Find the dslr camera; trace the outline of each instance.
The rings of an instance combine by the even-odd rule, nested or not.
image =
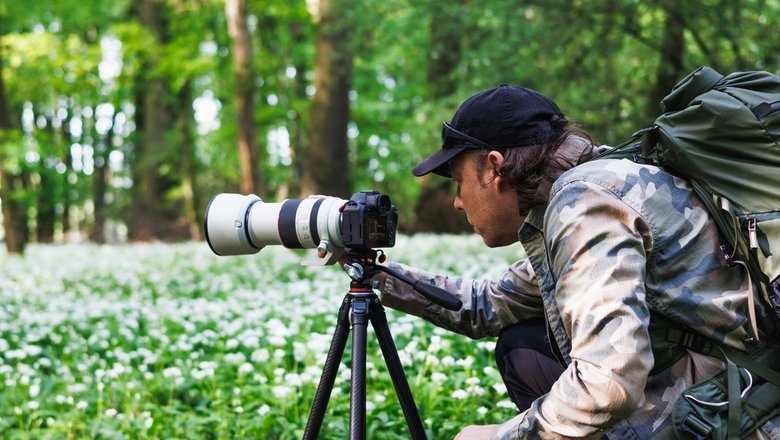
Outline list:
[[[237,255],[257,253],[267,245],[280,245],[290,249],[317,248],[320,258],[302,262],[309,265],[325,265],[335,263],[346,248],[358,252],[367,252],[373,248],[390,247],[395,245],[397,221],[397,210],[388,196],[375,191],[362,191],[354,194],[349,200],[332,197],[312,197],[304,199],[290,199],[277,203],[267,203],[257,196],[226,193],[214,195],[206,208],[204,227],[207,243],[216,255]]]

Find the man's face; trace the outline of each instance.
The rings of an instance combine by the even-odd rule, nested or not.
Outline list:
[[[452,178],[457,184],[457,191],[454,202],[454,208],[465,211],[468,220],[475,232],[481,236],[488,247],[498,247],[508,245],[518,241],[517,232],[524,219],[519,213],[517,195],[497,172],[504,159],[499,153],[494,151],[489,154],[485,161],[481,174],[479,164],[480,154],[468,152],[455,157],[450,163],[450,171]]]

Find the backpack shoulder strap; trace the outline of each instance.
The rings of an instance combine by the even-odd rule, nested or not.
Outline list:
[[[744,368],[770,382],[780,387],[780,372],[774,368],[754,360],[751,353],[744,352],[718,343],[667,318],[654,313],[651,316],[650,334],[653,353],[656,358],[656,364],[660,363],[669,366],[684,355],[684,349],[719,358],[727,362],[731,361],[738,366]],[[772,345],[780,345],[774,338],[767,338],[770,340],[756,347],[755,353],[763,350]]]

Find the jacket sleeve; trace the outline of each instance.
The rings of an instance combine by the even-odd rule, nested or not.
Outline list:
[[[406,284],[388,275],[381,296],[381,302],[386,306],[421,317],[439,326],[475,339],[484,337],[497,336],[504,327],[525,319],[543,316],[542,302],[531,265],[525,259],[512,264],[498,281],[464,279],[432,274],[400,264],[391,264],[392,268],[415,280],[423,280],[444,289],[461,300],[463,304],[459,311],[451,311],[431,302]]]
[[[563,328],[571,342],[570,363],[548,394],[536,400],[528,410],[503,425],[497,437],[503,439],[549,438],[600,438],[604,433],[634,412],[642,403],[645,387],[653,362],[648,332],[649,316],[644,284],[646,262],[653,242],[650,227],[640,214],[609,191],[596,185],[573,181],[553,195],[545,215],[544,234],[552,273],[556,281],[552,307],[558,315]]]

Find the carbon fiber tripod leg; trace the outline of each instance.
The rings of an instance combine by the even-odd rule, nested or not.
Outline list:
[[[344,300],[339,310],[338,320],[327,356],[320,381],[316,392],[307,423],[303,438],[305,440],[314,440],[318,438],[325,412],[332,390],[338,370],[346,345],[350,329],[349,317],[352,299],[351,295],[347,295]]]
[[[366,363],[367,329],[369,321],[369,299],[365,297],[355,297],[352,303],[352,368],[350,402],[350,440],[364,440],[366,436]]]
[[[427,438],[415,403],[387,323],[387,319],[384,309],[379,301],[378,297],[374,296],[371,300],[370,320],[375,331],[397,395],[412,439],[417,440],[423,440]]]

